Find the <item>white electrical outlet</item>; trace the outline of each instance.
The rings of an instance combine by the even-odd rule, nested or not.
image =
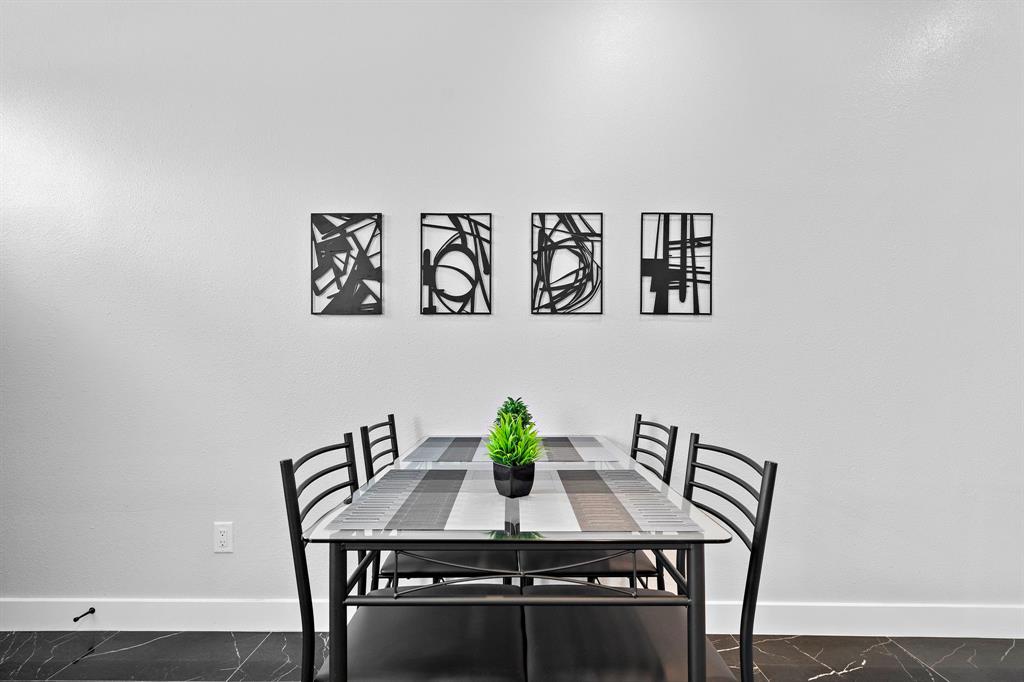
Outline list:
[[[233,553],[233,522],[214,522],[214,553]]]

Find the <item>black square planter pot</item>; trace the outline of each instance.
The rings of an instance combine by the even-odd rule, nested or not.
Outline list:
[[[494,462],[493,467],[494,482],[497,490],[502,496],[513,498],[529,495],[534,483],[535,463],[512,467]]]

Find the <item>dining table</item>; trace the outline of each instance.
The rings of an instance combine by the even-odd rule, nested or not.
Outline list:
[[[686,606],[687,643],[689,681],[706,681],[705,545],[729,542],[731,533],[603,435],[544,436],[542,454],[536,463],[533,489],[526,497],[506,498],[497,493],[485,437],[428,435],[403,452],[395,462],[366,483],[350,499],[324,515],[304,537],[308,543],[329,543],[329,670],[331,682],[345,681],[347,648],[347,607],[384,607],[396,605],[608,605]],[[372,556],[385,552],[416,555],[424,551],[505,550],[598,550],[613,553],[651,551],[677,586],[676,593],[639,590],[634,587],[608,587],[602,596],[543,596],[539,595],[431,596],[429,586],[399,589],[397,573],[389,590],[352,594],[355,579],[349,575],[349,551],[364,555],[355,570],[365,572]],[[517,571],[481,571],[478,579],[565,580],[540,570],[524,571],[521,565]]]

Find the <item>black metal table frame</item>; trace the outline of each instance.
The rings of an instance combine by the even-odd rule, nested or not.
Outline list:
[[[621,541],[584,541],[568,542],[506,539],[487,541],[412,540],[397,538],[352,538],[313,541],[330,543],[329,648],[329,678],[331,682],[347,682],[347,607],[425,606],[430,605],[459,606],[558,606],[579,605],[620,606],[687,606],[689,681],[700,682],[706,681],[706,614],[704,545],[714,541],[678,540],[653,541],[649,538],[635,542]],[[429,596],[430,590],[441,585],[417,585],[398,590],[397,567],[399,556],[429,550],[499,550],[576,550],[580,549],[614,551],[633,554],[634,574],[630,588],[590,584],[584,581],[548,573],[566,567],[551,567],[536,571],[525,571],[520,565],[517,571],[480,570],[480,575],[448,581],[444,584],[502,578],[543,579],[582,584],[612,592],[608,597],[584,596],[497,595],[487,596]],[[641,595],[636,585],[636,551],[653,551],[677,585],[677,595]],[[395,577],[389,595],[365,595],[366,572],[382,551],[393,551],[396,557]],[[363,553],[353,572],[349,575],[347,554],[350,550]],[[675,549],[676,559],[674,565],[664,553]],[[576,567],[590,562],[566,565]]]

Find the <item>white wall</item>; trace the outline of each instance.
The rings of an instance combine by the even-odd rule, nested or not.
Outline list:
[[[1022,330],[1022,7],[1019,3],[355,4],[92,4],[4,3],[0,9],[2,188],[2,467],[2,626],[67,628],[78,598],[103,601],[93,627],[161,627],[163,608],[193,627],[297,627],[292,609],[243,600],[290,599],[294,594],[276,464],[394,410],[404,443],[430,432],[480,432],[505,394],[524,395],[547,432],[599,432],[625,443],[637,409],[782,465],[763,584],[761,631],[1020,635],[1023,630],[1024,334]],[[715,212],[715,316],[708,318],[639,316],[639,213],[653,209]],[[418,212],[491,210],[495,227],[494,315],[458,319],[418,315]],[[605,212],[605,314],[597,318],[529,315],[529,214],[536,209]],[[355,210],[385,213],[385,316],[315,318],[309,314],[309,212]],[[710,596],[718,602],[739,599],[743,554],[732,548],[710,552]],[[236,522],[236,554],[212,554],[212,521]]]

